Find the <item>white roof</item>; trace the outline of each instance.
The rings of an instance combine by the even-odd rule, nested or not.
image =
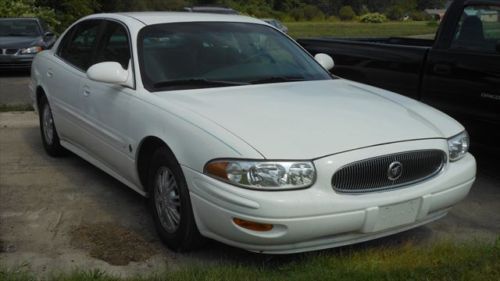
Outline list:
[[[265,24],[261,20],[246,16],[236,15],[215,14],[205,13],[179,12],[128,12],[126,13],[109,14],[107,15],[121,16],[125,16],[130,18],[134,18],[139,21],[147,25],[159,24],[164,23],[187,22],[233,22],[252,23]],[[106,16],[106,14],[95,15],[98,16]]]

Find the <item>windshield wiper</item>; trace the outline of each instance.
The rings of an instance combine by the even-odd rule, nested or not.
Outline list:
[[[224,81],[204,79],[193,78],[191,79],[170,80],[153,83],[153,87],[156,88],[179,87],[185,88],[183,87],[189,87],[193,86],[198,87],[198,86],[207,87],[231,86],[247,85],[249,83],[229,81]]]
[[[263,84],[268,83],[287,82],[305,81],[304,77],[300,76],[271,76],[273,77],[268,77],[251,81],[248,83],[253,84]]]

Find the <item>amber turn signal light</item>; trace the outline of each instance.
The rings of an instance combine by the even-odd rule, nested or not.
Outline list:
[[[233,221],[235,224],[243,228],[255,231],[263,232],[272,230],[273,229],[273,225],[271,224],[265,224],[248,221],[242,219],[236,218],[234,218]]]

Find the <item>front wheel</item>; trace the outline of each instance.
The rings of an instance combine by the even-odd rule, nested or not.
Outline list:
[[[201,246],[204,240],[197,229],[192,209],[188,188],[181,169],[172,153],[166,148],[160,148],[154,154],[150,165],[148,186],[149,194],[149,203],[154,219],[156,228],[161,238],[168,247],[176,251],[187,251],[195,249]]]
[[[55,125],[51,109],[47,100],[44,96],[40,102],[39,113],[39,117],[41,136],[43,145],[45,150],[50,156],[57,157],[61,156],[65,154],[65,149],[61,146],[60,141]]]

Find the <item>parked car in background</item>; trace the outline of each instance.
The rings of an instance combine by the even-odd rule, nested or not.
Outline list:
[[[261,19],[265,22],[275,27],[285,33],[288,33],[288,28],[279,21],[280,20],[274,19]]]
[[[46,24],[41,20],[37,18],[0,18],[0,69],[30,69],[33,58],[36,54],[43,50],[48,49],[56,42],[56,36],[50,30]]]
[[[417,101],[383,90],[332,76],[327,70],[333,67],[333,60],[326,54],[317,54],[314,58],[289,37],[262,21],[248,17],[186,13],[145,12],[138,13],[102,14],[86,17],[71,26],[51,50],[41,52],[35,58],[32,69],[32,99],[39,114],[42,143],[48,155],[58,156],[68,149],[116,178],[142,195],[147,196],[158,233],[165,243],[174,250],[188,250],[198,247],[205,237],[252,251],[277,254],[307,251],[358,243],[414,228],[446,216],[451,207],[467,195],[475,179],[476,161],[468,151],[469,140],[463,126],[446,115]]]
[[[188,7],[184,8],[185,11],[199,13],[206,13],[225,14],[230,14],[237,15],[240,13],[235,10],[231,8],[226,7],[214,6],[196,6],[192,7]]]
[[[474,1],[455,0],[449,7],[436,36],[435,40],[400,38],[337,39],[333,38],[299,39],[298,42],[312,54],[326,53],[332,56],[336,66],[331,72],[341,77],[387,89],[420,100],[449,114],[464,124],[477,144],[483,144],[500,152],[498,142],[500,135],[500,1]]]

